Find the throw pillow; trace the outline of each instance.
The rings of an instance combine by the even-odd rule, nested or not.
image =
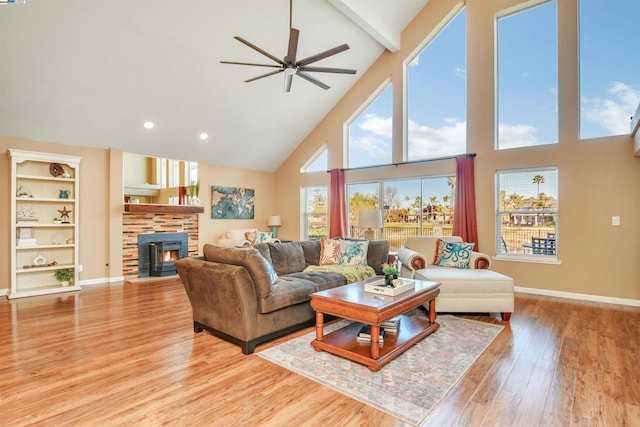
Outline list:
[[[434,261],[434,264],[440,266],[467,269],[469,268],[471,253],[475,245],[474,243],[462,243],[448,242],[440,239],[439,244],[439,248],[441,248],[440,255],[437,264]]]
[[[341,257],[341,245],[339,240],[332,239],[326,238],[321,238],[321,250],[320,254],[319,265],[328,265],[339,264]]]
[[[260,243],[269,242],[273,240],[272,236],[272,232],[262,232],[258,231],[254,234],[256,234],[255,243]]]
[[[341,256],[339,264],[350,265],[367,265],[367,253],[369,241],[355,241],[343,240],[339,242],[341,246],[340,250]]]
[[[245,239],[249,241],[251,244],[255,244],[256,242],[256,232],[254,231],[250,232],[246,232],[245,235]]]

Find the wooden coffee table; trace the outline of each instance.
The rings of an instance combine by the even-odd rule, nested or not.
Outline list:
[[[440,292],[438,282],[415,280],[415,289],[396,296],[388,296],[372,293],[364,292],[364,282],[380,280],[378,277],[340,287],[318,292],[311,294],[311,306],[316,312],[316,339],[310,343],[318,351],[323,350],[365,365],[372,371],[376,371],[415,344],[438,329],[439,325],[436,321],[435,299]],[[324,336],[324,314],[330,315],[352,320],[355,322]],[[397,334],[386,334],[382,346],[378,343],[380,324],[396,316],[402,316]],[[428,318],[420,318],[416,316],[407,316],[401,314],[426,303],[428,304],[429,312]],[[356,339],[362,324],[371,325],[371,342],[360,342]]]

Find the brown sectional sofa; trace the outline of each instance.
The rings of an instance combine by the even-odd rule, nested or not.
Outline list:
[[[319,241],[303,241],[301,242],[263,243],[245,248],[222,247],[206,243],[203,248],[203,256],[180,259],[175,265],[183,283],[192,307],[195,333],[206,330],[215,335],[240,345],[244,354],[252,354],[256,345],[304,327],[314,325],[315,315],[309,304],[309,294],[322,290],[345,285],[347,281],[343,275],[336,273],[303,272],[308,265],[319,265],[321,247]],[[388,241],[368,241],[367,262],[378,274],[382,274],[382,264],[387,262],[389,249]]]

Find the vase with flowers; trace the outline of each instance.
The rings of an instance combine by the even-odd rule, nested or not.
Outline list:
[[[398,269],[395,265],[391,264],[383,264],[383,268],[382,270],[385,276],[385,284],[388,286],[393,286],[392,280],[393,282],[393,280],[398,278],[398,273],[399,273]]]
[[[199,198],[200,180],[198,179],[195,183],[188,186],[187,188],[189,196],[189,200],[191,205],[199,206],[201,204],[201,200]]]

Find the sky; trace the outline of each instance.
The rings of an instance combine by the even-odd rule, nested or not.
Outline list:
[[[501,18],[498,24],[498,108],[500,149],[558,142],[557,93],[557,1],[551,1],[528,10]],[[640,0],[579,0],[580,52],[580,134],[583,139],[629,133],[630,118],[640,102],[640,58],[635,52],[634,42],[637,38],[634,23],[640,22]],[[409,160],[455,155],[466,151],[466,76],[465,25],[466,13],[464,8],[408,66],[408,146]],[[350,126],[349,167],[389,163],[391,159],[391,94],[393,89],[390,84]]]

